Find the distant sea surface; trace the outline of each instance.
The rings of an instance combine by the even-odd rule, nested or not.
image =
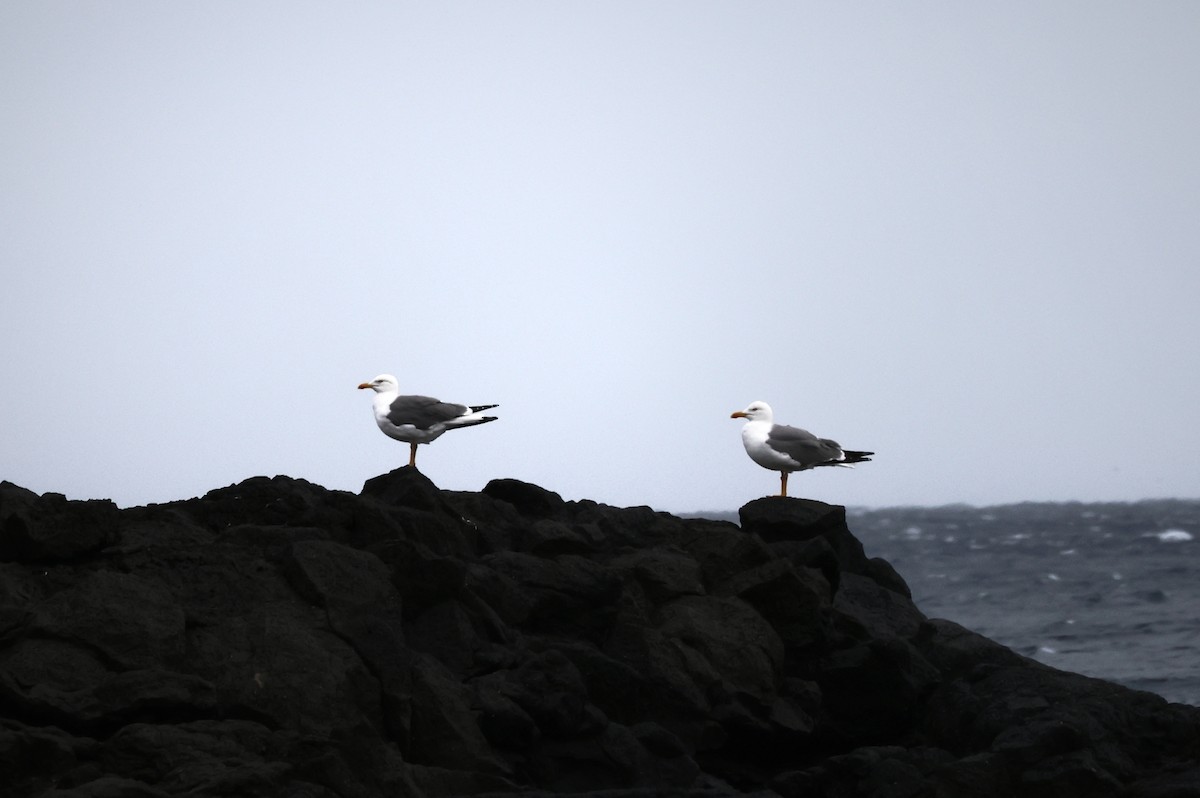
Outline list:
[[[929,508],[849,509],[847,522],[870,556],[888,559],[910,586],[916,605],[929,617],[949,619],[1044,664],[1159,694],[1171,701],[1200,706],[1200,500],[1158,500],[1129,503],[1026,503],[991,507],[949,506]]]

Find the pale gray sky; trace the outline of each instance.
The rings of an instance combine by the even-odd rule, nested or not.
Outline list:
[[[1200,496],[1200,312],[1200,2],[812,3],[783,2],[85,3],[50,1],[0,4],[0,325],[4,338],[0,479],[77,498],[112,498],[124,506],[185,498],[256,475],[286,474],[347,491],[407,460],[407,447],[380,434],[359,382],[392,371],[405,391],[466,403],[499,403],[500,422],[448,434],[420,452],[421,469],[445,489],[478,490],[495,476],[529,480],[573,498],[670,510],[731,509],[777,488],[778,478],[747,459],[732,412],[759,398],[773,404],[777,419],[879,454],[872,464],[793,476],[792,493],[854,506]]]

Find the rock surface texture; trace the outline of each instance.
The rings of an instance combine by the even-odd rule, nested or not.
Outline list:
[[[259,796],[302,798],[594,793],[609,796],[774,796],[1179,798],[1200,795],[1200,710],[1035,663],[950,622],[924,618],[889,563],[868,557],[846,526],[843,508],[797,499],[761,498],[741,508],[741,525],[579,502],[516,480],[494,480],[480,493],[442,492],[415,470],[405,468],[369,481],[358,496],[286,477],[254,478],[192,500],[122,510],[105,501],[77,502],[0,483],[0,795],[112,798]]]

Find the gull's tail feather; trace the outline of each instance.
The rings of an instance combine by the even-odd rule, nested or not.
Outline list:
[[[870,461],[874,452],[850,451],[842,450],[843,458],[839,460],[831,460],[815,464],[819,466],[853,468],[855,463]]]
[[[469,406],[471,412],[446,422],[446,428],[451,429],[473,426],[497,420],[497,416],[483,416],[479,415],[482,411],[499,406],[496,404],[488,404],[490,405]]]
[[[478,416],[468,415],[459,418],[447,423],[446,427],[452,429],[467,427],[481,424],[497,420],[499,417],[491,416]]]

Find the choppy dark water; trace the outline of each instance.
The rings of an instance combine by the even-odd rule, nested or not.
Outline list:
[[[1121,504],[1023,504],[981,508],[960,506],[849,511],[849,525],[870,556],[887,558],[908,582],[917,606],[928,616],[949,619],[1048,665],[1158,693],[1172,701],[1200,705],[1200,501],[1163,500]]]

